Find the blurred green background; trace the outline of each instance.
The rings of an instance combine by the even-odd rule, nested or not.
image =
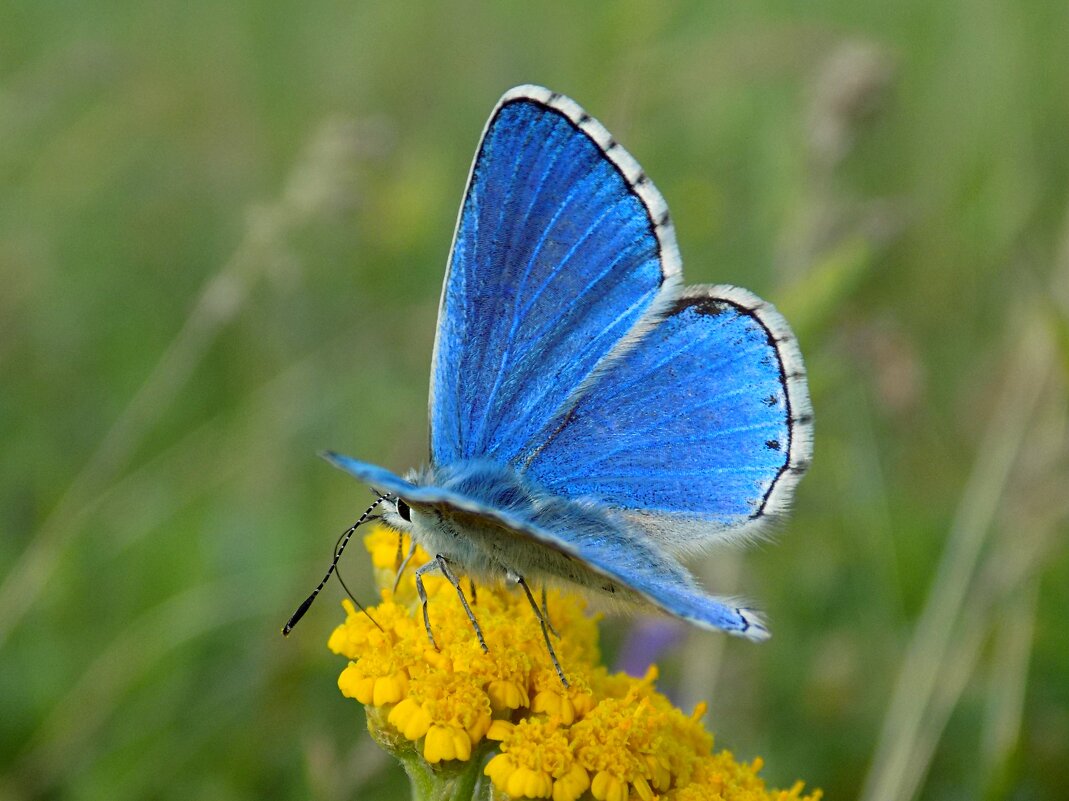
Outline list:
[[[1069,795],[1069,563],[1064,543],[1069,505],[1065,379],[1069,360],[1069,7],[1063,2],[705,2],[576,4],[245,2],[15,3],[0,4],[0,732],[0,799],[387,799],[405,796],[404,775],[369,742],[358,707],[335,689],[341,663],[324,645],[341,616],[334,585],[288,641],[278,627],[322,575],[335,537],[368,503],[367,491],[314,457],[328,446],[402,470],[424,458],[427,376],[441,279],[464,180],[485,116],[508,86],[535,81],[572,96],[610,128],[658,184],[673,210],[689,282],[737,282],[776,302],[795,326],[807,361],[817,419],[815,460],[790,521],[773,543],[715,554],[702,569],[717,592],[744,592],[769,613],[775,637],[765,646],[699,633],[662,659],[664,686],[685,704],[706,697],[719,746],[766,759],[765,777],[781,786],[801,777],[833,798],[1063,799]],[[354,552],[346,577],[371,598],[364,557]],[[628,623],[604,625],[609,659]]]

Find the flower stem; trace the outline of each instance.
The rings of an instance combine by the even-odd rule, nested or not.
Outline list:
[[[473,801],[475,789],[481,774],[482,760],[473,755],[472,760],[453,763],[447,766],[433,767],[418,757],[400,759],[410,780],[412,791],[412,801]]]

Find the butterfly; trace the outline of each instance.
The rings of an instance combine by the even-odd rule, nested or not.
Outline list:
[[[468,607],[458,576],[481,580],[507,579],[527,591],[556,665],[544,612],[535,604],[529,584],[564,585],[652,607],[702,627],[762,641],[769,633],[754,610],[705,593],[683,564],[684,558],[724,541],[746,537],[783,513],[812,456],[812,414],[802,356],[786,320],[770,305],[744,289],[724,285],[683,287],[679,253],[666,202],[632,156],[571,98],[528,84],[506,92],[490,115],[473,163],[456,228],[440,304],[430,379],[430,463],[401,477],[381,467],[335,453],[324,454],[334,465],[378,490],[382,522],[416,541],[435,557],[416,571],[428,635],[434,643],[421,578],[430,571],[443,572]]]

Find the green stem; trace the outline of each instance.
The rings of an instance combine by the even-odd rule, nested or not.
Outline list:
[[[449,763],[445,766],[433,767],[418,756],[401,759],[412,788],[412,801],[473,801],[475,789],[481,774],[482,760],[476,752],[469,761]]]

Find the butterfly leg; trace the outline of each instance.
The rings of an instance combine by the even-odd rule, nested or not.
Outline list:
[[[421,603],[423,618],[427,635],[432,646],[436,650],[440,650],[434,638],[429,619],[428,604],[428,597],[424,585],[423,578],[423,574],[439,568],[437,561],[431,561],[418,568],[415,572],[415,583],[417,594]]]
[[[562,685],[567,689],[570,685],[562,669],[550,639],[549,632],[548,619],[540,609],[526,581],[521,575],[510,569],[506,574],[507,580],[522,587],[534,613],[540,624],[546,646],[552,662]]]
[[[545,584],[543,584],[541,590],[541,608],[542,618],[551,634],[558,639],[560,639],[560,635],[555,628],[550,620],[547,605],[547,590]]]
[[[412,539],[408,552],[402,559],[401,555],[402,551],[402,539],[399,535],[397,561],[399,564],[396,574],[393,586],[393,592],[396,593],[398,587],[403,573],[408,566],[414,556],[417,546],[415,539]]]
[[[481,648],[485,654],[488,650],[481,627],[473,613],[458,579],[449,566],[448,560],[443,556],[439,554],[431,561],[423,565],[416,570],[416,586],[418,596],[421,602],[425,627],[431,643],[437,651],[438,646],[433,636],[429,620],[428,605],[428,598],[423,583],[422,575],[438,569],[456,591],[463,607],[472,625]]]
[[[480,626],[469,605],[466,597],[458,579],[449,567],[448,559],[439,554],[435,559],[442,573],[454,588],[472,625],[483,653],[489,652]]]

